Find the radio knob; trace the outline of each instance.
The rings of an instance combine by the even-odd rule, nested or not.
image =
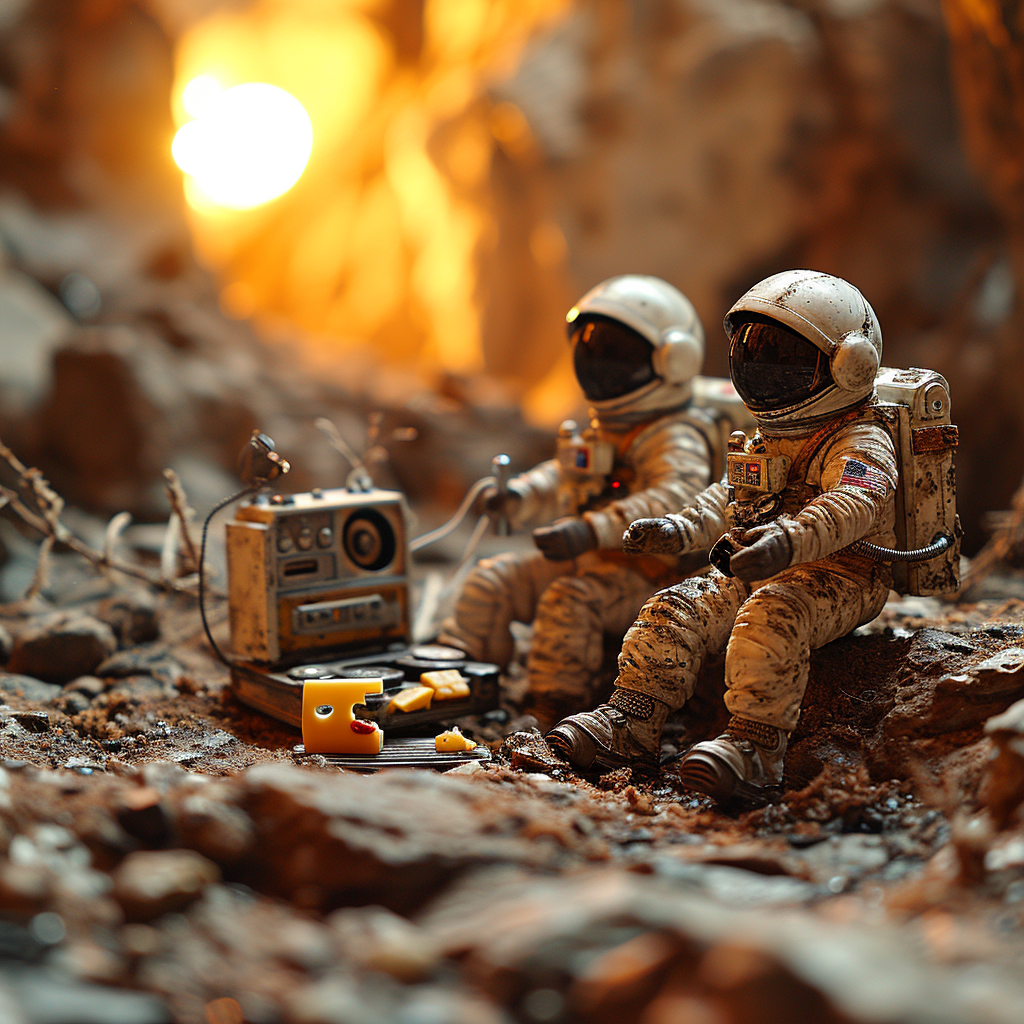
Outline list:
[[[286,532],[283,532],[278,535],[277,546],[279,552],[285,553],[293,549],[293,541],[290,533]]]
[[[309,527],[303,527],[299,533],[297,541],[298,547],[303,550],[309,550],[313,545],[313,537],[312,532]]]
[[[323,527],[318,531],[317,538],[317,542],[320,547],[329,547],[333,542],[333,530],[329,527]]]

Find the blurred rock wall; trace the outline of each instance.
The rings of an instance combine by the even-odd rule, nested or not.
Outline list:
[[[958,470],[968,549],[981,543],[980,513],[1005,506],[1024,469],[1021,405],[1016,386],[1008,386],[1003,337],[1011,318],[1019,273],[1011,261],[1012,233],[969,163],[951,77],[949,43],[939,0],[643,0],[580,0],[567,21],[528,52],[516,77],[492,89],[496,100],[513,102],[525,115],[534,147],[503,148],[493,164],[501,238],[481,262],[488,295],[518,295],[532,322],[551,325],[525,342],[500,300],[488,306],[484,344],[489,365],[506,372],[515,364],[568,379],[567,355],[559,329],[562,302],[531,286],[528,239],[541,240],[548,221],[564,234],[566,291],[577,294],[609,275],[637,270],[666,277],[693,298],[708,331],[708,371],[727,373],[727,353],[719,323],[742,291],[770,273],[802,265],[850,278],[872,302],[883,326],[886,364],[932,366],[951,380],[954,416],[962,428]]]
[[[1020,305],[1017,214],[998,184],[1024,162],[1008,134],[998,166],[985,158],[985,130],[1014,106],[1013,33],[1001,52],[969,16],[950,37],[939,0],[578,0],[563,19],[540,30],[513,71],[501,59],[475,68],[472,89],[433,125],[425,150],[456,206],[487,213],[474,250],[481,359],[492,379],[429,378],[432,350],[406,301],[399,302],[401,345],[416,362],[419,382],[321,343],[315,379],[284,349],[266,350],[249,327],[222,314],[213,281],[192,257],[178,176],[168,154],[175,41],[212,13],[250,11],[249,0],[75,0],[3,0],[0,17],[0,230],[6,254],[0,285],[0,432],[79,501],[100,508],[156,508],[161,464],[196,458],[195,482],[211,495],[227,484],[235,447],[253,423],[274,424],[301,453],[297,480],[333,482],[342,470],[308,423],[311,409],[346,411],[358,433],[368,408],[427,410],[449,445],[465,423],[444,417],[468,409],[471,429],[486,421],[487,451],[519,444],[525,461],[544,446],[518,419],[517,397],[533,419],[550,422],[579,405],[562,330],[565,310],[585,289],[615,272],[642,271],[667,277],[693,298],[709,332],[708,371],[724,374],[727,362],[717,325],[733,300],[761,276],[801,264],[849,277],[880,313],[889,364],[931,366],[948,375],[962,436],[957,468],[969,550],[981,544],[980,513],[1005,506],[1024,469],[1014,309]],[[405,66],[424,55],[424,5],[396,0],[373,10],[374,24]],[[397,478],[422,493],[443,477],[448,498],[486,462],[482,452],[465,456],[473,470],[434,472],[429,431]],[[274,280],[288,255],[288,218],[275,218],[259,271]],[[373,231],[343,260],[378,259],[396,240]],[[948,6],[948,11],[993,7],[987,25],[1002,24],[999,4]],[[1005,87],[970,88],[987,67]],[[484,155],[483,178],[466,170],[469,151]]]

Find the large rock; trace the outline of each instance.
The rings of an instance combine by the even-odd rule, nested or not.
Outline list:
[[[1010,823],[1017,810],[1024,801],[1024,700],[1019,700],[1002,714],[992,718],[985,724],[985,733],[994,745],[993,755],[986,768],[979,790],[979,799],[989,811],[998,827],[1004,827]]]
[[[926,628],[915,636],[907,656],[907,664],[897,685],[894,707],[887,717],[885,727],[888,735],[928,736],[952,733],[968,727],[979,726],[992,715],[1004,710],[1024,693],[1024,648],[1017,646],[1004,647],[984,633],[957,636]]]
[[[79,677],[93,674],[98,666],[117,649],[117,640],[109,626],[89,616],[73,612],[66,612],[44,617],[28,624],[17,634],[7,667],[10,672],[31,676],[53,683],[66,683]]]
[[[555,816],[542,799],[482,786],[474,780],[417,772],[387,772],[368,777],[310,773],[286,765],[263,765],[247,771],[239,802],[252,820],[256,831],[255,853],[248,866],[254,884],[311,906],[332,907],[352,902],[375,902],[401,913],[422,904],[445,883],[471,865],[502,862],[551,868],[570,854],[587,856],[590,843],[572,826],[573,815]],[[532,843],[530,836],[542,833],[550,840],[544,844]]]
[[[40,402],[47,390],[51,355],[73,330],[74,323],[64,307],[47,291],[26,275],[6,268],[0,264],[0,411],[7,416],[24,415]]]

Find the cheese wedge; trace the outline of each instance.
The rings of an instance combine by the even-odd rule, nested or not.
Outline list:
[[[354,718],[353,705],[364,704],[367,694],[383,692],[383,680],[379,679],[308,680],[303,684],[301,729],[306,753],[321,753],[363,755],[375,755],[380,753],[383,745],[383,733],[375,723]]]
[[[419,686],[400,690],[389,704],[387,710],[409,712],[430,707],[435,692],[430,686]]]
[[[435,737],[435,750],[439,752],[466,751],[476,748],[478,744],[464,736],[456,725],[450,729]]]

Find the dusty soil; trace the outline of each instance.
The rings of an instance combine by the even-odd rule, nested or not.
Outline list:
[[[0,847],[0,990],[18,1021],[188,1022],[527,1021],[1020,1021],[1024,1006],[1019,970],[1024,961],[1024,829],[1015,815],[1001,833],[979,812],[978,787],[993,750],[983,723],[1024,695],[1024,674],[1012,659],[1024,635],[1024,603],[1010,598],[957,607],[919,599],[890,604],[877,622],[815,654],[805,710],[788,758],[785,793],[768,807],[719,809],[677,783],[670,758],[691,739],[716,729],[722,665],[707,666],[699,702],[666,729],[664,770],[652,777],[627,770],[583,778],[553,759],[518,708],[522,666],[513,666],[503,714],[461,721],[464,731],[493,746],[495,761],[442,774],[402,770],[367,776],[291,761],[297,733],[236,703],[224,669],[210,656],[191,600],[162,598],[156,641],[123,648],[90,679],[59,686],[9,673],[0,677]],[[15,637],[26,622],[6,620]]]

